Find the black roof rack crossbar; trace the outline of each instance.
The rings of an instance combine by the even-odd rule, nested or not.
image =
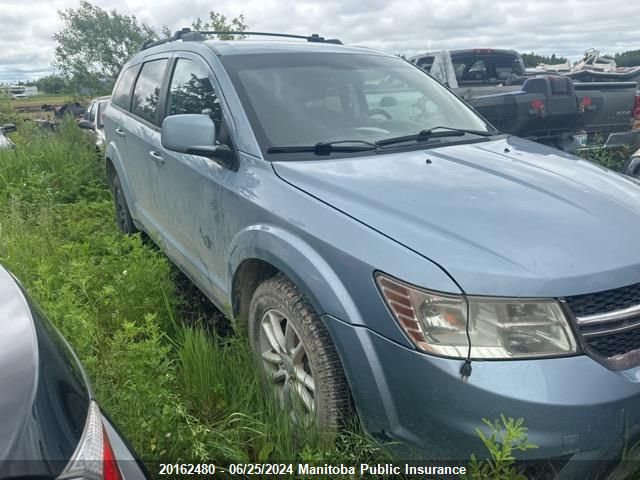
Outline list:
[[[188,41],[200,41],[204,40],[204,35],[252,35],[278,37],[289,38],[303,39],[309,42],[319,42],[343,45],[339,39],[327,39],[317,34],[313,34],[308,36],[291,34],[262,32],[240,31],[193,31],[189,28],[183,28],[170,37],[158,40],[147,41],[142,46],[141,51],[159,45],[179,40]]]

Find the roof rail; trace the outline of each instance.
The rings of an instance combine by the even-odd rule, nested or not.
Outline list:
[[[313,34],[308,36],[280,33],[241,31],[193,31],[188,27],[180,30],[170,37],[154,41],[147,41],[142,45],[141,50],[144,50],[162,44],[179,40],[188,41],[203,41],[206,35],[251,35],[290,38],[303,39],[309,42],[316,42],[336,44],[342,45],[343,43],[338,39],[327,39],[317,34]]]
[[[243,31],[199,31],[198,33],[205,35],[219,35],[223,34],[232,35],[249,35],[266,36],[288,38],[304,39],[308,42],[320,42],[338,44],[343,44],[339,39],[327,39],[317,34],[313,34],[308,36],[282,33],[261,32]]]
[[[141,50],[143,50],[159,45],[179,40],[188,41],[200,41],[204,40],[204,36],[198,34],[198,32],[191,31],[191,28],[184,28],[178,31],[177,31],[170,37],[165,38],[158,40],[151,40],[143,43]]]

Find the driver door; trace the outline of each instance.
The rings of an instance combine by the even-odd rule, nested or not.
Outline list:
[[[229,239],[224,238],[224,191],[225,180],[235,173],[213,159],[170,151],[161,147],[162,166],[157,170],[163,204],[158,217],[167,251],[177,264],[212,298],[224,298],[226,271],[225,252]],[[202,57],[188,52],[177,52],[172,62],[167,91],[165,116],[180,114],[208,114],[216,124],[217,137],[222,143],[231,144],[221,110],[220,100],[212,70]]]

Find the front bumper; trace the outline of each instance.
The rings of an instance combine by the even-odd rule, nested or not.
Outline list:
[[[466,462],[473,452],[479,458],[487,458],[488,454],[475,430],[483,426],[482,419],[494,420],[504,416],[524,419],[529,441],[539,447],[517,455],[519,459],[530,460],[569,457],[573,460],[601,460],[620,456],[626,438],[640,423],[640,367],[624,371],[612,372],[585,355],[552,359],[497,361],[472,361],[473,371],[466,384],[460,380],[459,371],[463,361],[430,356],[397,344],[364,327],[356,327],[325,314],[324,319],[340,354],[351,388],[357,410],[366,430],[374,436],[402,441],[406,446],[400,454],[408,460],[450,460]]]

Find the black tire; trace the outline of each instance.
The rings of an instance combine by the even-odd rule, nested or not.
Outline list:
[[[133,234],[139,231],[133,222],[125,196],[122,189],[122,185],[116,172],[112,172],[109,178],[109,181],[113,197],[115,210],[116,223],[119,229],[125,234]]]
[[[257,287],[251,302],[248,321],[248,332],[255,362],[259,368],[264,387],[268,390],[276,388],[272,374],[267,371],[269,363],[263,360],[261,348],[261,334],[263,319],[267,318],[267,312],[279,311],[286,316],[285,322],[291,322],[299,339],[306,353],[305,368],[309,369],[315,385],[313,396],[315,410],[308,414],[310,420],[314,421],[321,431],[337,432],[352,414],[350,394],[347,382],[339,356],[327,330],[322,321],[306,298],[291,281],[281,274],[266,280]],[[289,391],[297,391],[294,387]]]

